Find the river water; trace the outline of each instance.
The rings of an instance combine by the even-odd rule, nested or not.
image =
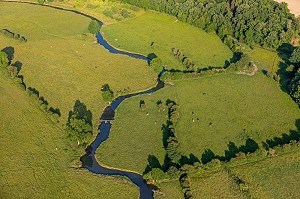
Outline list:
[[[164,83],[160,80],[160,76],[164,73],[164,68],[158,76],[156,86],[148,90],[127,95],[121,96],[113,100],[111,104],[105,108],[101,116],[102,121],[98,128],[100,132],[90,146],[87,147],[85,156],[80,157],[84,168],[88,169],[89,171],[97,174],[110,175],[124,176],[130,179],[135,185],[139,187],[140,199],[153,199],[153,194],[152,190],[146,183],[142,176],[142,175],[132,172],[124,171],[110,168],[106,168],[100,165],[95,158],[95,153],[98,147],[105,141],[109,138],[110,130],[112,125],[110,121],[114,119],[114,115],[115,111],[122,102],[126,99],[139,95],[149,94],[154,92],[164,87]],[[99,44],[106,48],[110,52],[116,54],[120,54],[132,57],[132,58],[144,60],[150,63],[151,59],[143,55],[128,52],[117,49],[113,47],[105,40],[100,32],[96,36]],[[102,21],[98,23],[102,26]]]

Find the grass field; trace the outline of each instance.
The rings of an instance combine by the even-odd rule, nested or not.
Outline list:
[[[0,174],[1,178],[0,183],[0,198],[84,198],[88,197],[95,198],[137,198],[138,194],[138,189],[127,180],[123,179],[94,175],[85,170],[78,170],[70,168],[69,164],[74,155],[66,141],[64,133],[45,117],[44,113],[31,103],[27,94],[19,88],[9,79],[3,75],[3,68],[0,72],[0,129],[1,133],[0,140],[1,143],[0,150],[1,159],[0,164]]]
[[[175,181],[173,182],[162,182],[157,184],[160,190],[160,194],[154,194],[154,198],[157,199],[179,199],[183,198],[183,193],[182,193],[179,181]]]
[[[232,169],[232,172],[236,174],[239,178],[245,181],[249,187],[250,195],[254,198],[299,198],[300,196],[299,190],[300,184],[299,180],[300,176],[299,169],[300,171],[300,152],[299,150],[292,153],[286,154],[273,158],[269,158],[263,161],[256,163],[252,165],[246,165],[237,167]]]
[[[98,119],[102,110],[106,104],[102,99],[100,89],[103,84],[108,83],[114,91],[126,88],[131,92],[145,89],[155,84],[156,76],[152,69],[148,68],[146,62],[137,60],[126,56],[109,54],[109,52],[99,45],[95,44],[95,38],[91,36],[83,36],[82,34],[87,32],[87,27],[90,20],[82,16],[71,13],[40,6],[12,3],[1,3],[0,11],[5,17],[1,19],[0,29],[5,28],[25,36],[29,40],[25,43],[21,43],[13,39],[0,35],[0,50],[11,45],[14,49],[14,61],[19,61],[23,64],[20,74],[24,76],[24,81],[28,87],[33,87],[39,91],[41,95],[49,102],[50,106],[60,109],[63,121],[65,121],[76,100],[83,102],[93,113],[94,125],[98,126]],[[38,18],[35,13],[40,13]]]
[[[275,73],[275,75],[279,68],[280,62],[283,62],[283,60],[279,57],[277,52],[272,51],[257,47],[256,47],[252,50],[248,50],[244,53],[250,56],[251,60],[253,60],[260,70],[264,70]]]
[[[130,99],[123,102],[117,111],[116,116],[116,120],[113,124],[109,142],[106,142],[99,148],[97,156],[100,161],[108,165],[113,165],[122,168],[127,168],[142,173],[148,162],[148,155],[154,155],[163,163],[165,153],[163,147],[161,126],[167,121],[166,110],[159,112],[156,106],[156,102],[161,99],[164,103],[168,98],[178,103],[179,107],[180,118],[176,126],[177,137],[181,146],[183,154],[188,155],[191,153],[200,158],[205,149],[211,149],[215,154],[224,155],[224,151],[228,149],[228,143],[233,142],[237,147],[245,144],[246,139],[252,138],[259,144],[263,141],[288,132],[295,128],[295,122],[300,116],[299,110],[296,104],[290,99],[288,95],[282,92],[276,82],[259,73],[252,77],[233,74],[224,74],[201,78],[181,81],[175,81],[175,86],[169,86],[151,95],[141,96]],[[140,109],[139,104],[140,100],[144,100],[146,104],[146,109]]]
[[[194,197],[199,199],[202,198],[210,198],[215,199],[219,198],[234,199],[240,198],[238,199],[244,198],[237,185],[229,175],[224,171],[219,171],[221,172],[213,174],[209,177],[205,178],[191,178],[191,190],[192,192]]]
[[[188,58],[189,56],[199,68],[205,68],[209,66],[223,66],[226,60],[230,60],[232,53],[227,46],[223,44],[218,36],[214,34],[209,34],[195,27],[179,21],[172,17],[148,11],[143,15],[134,19],[119,23],[105,26],[103,26],[102,31],[105,37],[110,43],[119,48],[137,52],[144,54],[149,54],[153,53],[162,59],[167,66],[167,68],[174,68],[183,69],[181,64],[172,54],[171,48],[181,49]],[[153,46],[150,45],[154,42]]]

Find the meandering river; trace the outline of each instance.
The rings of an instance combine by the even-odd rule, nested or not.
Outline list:
[[[164,82],[160,81],[160,77],[164,72],[164,68],[158,76],[156,86],[148,90],[131,94],[124,95],[117,98],[113,100],[111,104],[105,108],[100,118],[102,121],[98,128],[100,133],[99,132],[94,141],[86,149],[86,154],[80,158],[83,167],[96,174],[110,175],[117,176],[124,176],[130,179],[133,183],[139,187],[140,199],[153,199],[153,194],[152,190],[143,179],[142,175],[132,172],[124,171],[117,169],[111,168],[107,168],[100,165],[95,158],[95,152],[102,143],[108,139],[110,133],[111,125],[110,121],[114,119],[114,115],[115,111],[118,107],[125,99],[139,95],[148,94],[155,92],[155,91],[164,87]],[[136,59],[140,59],[148,62],[148,63],[152,60],[146,56],[140,54],[128,52],[117,49],[112,46],[104,39],[102,35],[99,31],[96,36],[98,43],[108,50],[110,53],[126,55]],[[40,5],[36,3],[32,2],[27,2],[8,0],[3,2],[19,3],[28,4],[39,6],[43,6],[74,13],[82,15],[89,18],[93,20],[97,20],[100,26],[104,25],[102,22],[91,16],[81,12],[75,10],[71,10],[51,5],[46,4]]]
[[[141,175],[137,173],[108,168],[101,166],[97,161],[95,157],[95,152],[102,143],[108,139],[110,133],[111,125],[110,121],[114,119],[114,115],[115,111],[118,107],[125,99],[139,95],[148,94],[155,92],[155,91],[164,87],[164,83],[160,80],[160,76],[164,73],[164,68],[158,76],[156,86],[148,90],[127,95],[121,96],[113,100],[111,104],[105,108],[101,116],[102,121],[98,128],[100,132],[90,146],[87,147],[85,155],[80,158],[83,164],[83,167],[94,173],[98,174],[111,175],[125,176],[130,179],[133,183],[139,187],[140,195],[140,199],[153,199],[153,194],[152,190],[146,183]],[[120,50],[113,47],[104,39],[102,35],[99,31],[96,36],[99,44],[106,48],[110,52],[116,54],[121,54],[129,56],[136,59],[140,59],[149,62],[151,61],[151,59],[143,55],[128,52]],[[102,22],[99,21],[99,24],[102,25]]]

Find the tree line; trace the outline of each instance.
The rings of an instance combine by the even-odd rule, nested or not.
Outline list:
[[[289,11],[286,3],[278,3],[274,1],[266,0],[191,0],[123,0],[121,1],[127,3],[148,9],[159,11],[176,17],[181,21],[185,22],[209,32],[215,32],[223,39],[228,37],[234,39],[234,38],[249,45],[254,44],[258,44],[262,46],[277,49],[282,43],[289,43],[299,28],[299,21]],[[227,43],[232,43],[235,41],[229,42]]]

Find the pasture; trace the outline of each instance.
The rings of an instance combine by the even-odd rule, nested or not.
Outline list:
[[[223,156],[228,147],[229,142],[233,142],[238,147],[245,144],[246,140],[250,138],[256,141],[259,146],[264,141],[296,129],[295,123],[300,115],[297,105],[291,100],[289,96],[281,91],[277,82],[259,73],[252,77],[239,75],[230,73],[172,82],[175,86],[169,86],[150,95],[140,96],[124,101],[117,110],[116,115],[116,119],[113,123],[109,141],[104,143],[98,150],[97,156],[100,161],[108,165],[132,170],[143,173],[148,161],[148,155],[155,155],[162,165],[165,153],[163,147],[161,125],[166,124],[167,116],[167,109],[159,111],[156,105],[157,100],[161,100],[164,104],[167,99],[173,100],[178,104],[180,117],[176,125],[176,135],[181,147],[181,152],[188,157],[191,153],[201,160],[203,152],[207,149],[212,150],[215,155]],[[145,110],[139,107],[140,100],[144,100],[146,105]]]
[[[217,35],[208,33],[195,27],[179,21],[172,17],[162,14],[149,11],[139,17],[119,23],[104,26],[101,30],[104,34],[104,36],[113,46],[130,51],[138,52],[146,55],[154,53],[157,56],[162,59],[167,69],[184,69],[180,61],[175,58],[172,53],[172,48],[180,49],[187,57],[191,58],[197,67],[204,68],[211,66],[217,66],[222,67],[226,60],[230,60],[232,56],[232,53],[228,47],[223,44]]]
[[[98,119],[102,110],[107,104],[102,99],[100,89],[103,84],[108,83],[114,91],[127,89],[127,93],[145,89],[154,85],[156,81],[156,74],[150,69],[145,61],[136,60],[127,56],[111,54],[101,46],[95,43],[96,39],[87,33],[87,29],[90,19],[73,13],[40,6],[23,4],[5,3],[1,2],[0,11],[5,17],[1,19],[0,29],[6,28],[12,31],[25,36],[29,40],[25,43],[21,43],[13,39],[0,35],[0,48],[3,49],[9,46],[13,48],[13,62],[18,61],[22,64],[20,75],[23,75],[27,87],[32,87],[39,91],[40,96],[42,96],[48,101],[50,106],[60,109],[63,121],[66,121],[69,112],[73,107],[76,100],[79,100],[86,105],[88,109],[92,111],[95,128],[99,124]],[[39,13],[38,18],[36,13]]]
[[[0,112],[1,116],[0,123],[0,129],[1,133],[0,140],[1,144],[0,151],[1,158],[0,165],[0,174],[1,178],[0,183],[0,198],[83,198],[87,197],[96,198],[118,198],[122,197],[129,198],[136,198],[139,190],[126,179],[94,175],[87,171],[70,167],[70,162],[75,154],[71,149],[65,138],[65,132],[55,126],[49,119],[45,117],[45,113],[38,109],[29,99],[28,95],[14,84],[12,80],[5,76],[3,69],[0,69]]]
[[[300,184],[299,180],[300,174],[299,175],[300,165],[300,153],[299,148],[298,150],[287,154],[283,154],[277,157],[269,158],[262,161],[256,163],[243,165],[232,169],[232,172],[245,182],[248,186],[250,195],[255,198],[300,198],[299,188]]]
[[[220,172],[210,175],[212,176],[201,178],[191,178],[191,190],[195,198],[223,198],[234,199],[240,198],[238,199],[244,198],[244,197],[240,191],[238,186],[234,181],[228,174],[228,173],[224,171],[220,171]]]

